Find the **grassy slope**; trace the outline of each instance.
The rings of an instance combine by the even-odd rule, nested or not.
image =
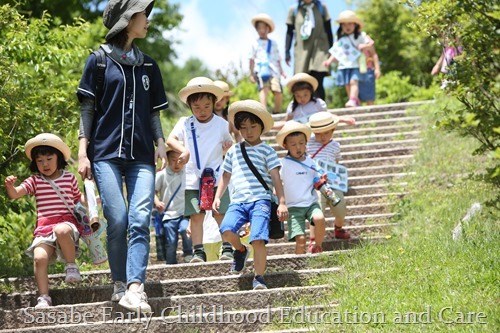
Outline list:
[[[400,215],[393,221],[401,223],[399,227],[393,230],[390,240],[383,245],[366,245],[349,254],[338,257],[325,257],[318,259],[331,265],[343,265],[345,274],[329,277],[313,284],[333,282],[332,292],[322,301],[327,306],[334,300],[340,302],[338,306],[330,307],[330,321],[338,321],[338,312],[344,324],[311,325],[320,331],[373,332],[434,332],[438,331],[469,332],[496,332],[500,330],[499,286],[500,276],[499,254],[500,244],[499,208],[489,208],[484,205],[498,190],[473,180],[470,174],[480,172],[487,162],[485,158],[469,156],[475,143],[434,129],[431,113],[438,105],[430,105],[419,111],[424,118],[423,142],[420,151],[416,153],[415,163],[410,169],[417,174],[407,179],[411,193],[395,206],[395,210]],[[476,202],[483,204],[483,210],[464,226],[462,240],[452,241],[452,229],[464,217],[471,205]],[[314,304],[318,301],[305,298],[293,305]],[[311,322],[319,321],[316,317],[312,317]],[[397,323],[403,321],[411,322],[407,324]],[[471,317],[468,312],[475,312]]]

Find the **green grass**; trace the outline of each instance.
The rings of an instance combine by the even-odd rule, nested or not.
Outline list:
[[[495,199],[499,189],[475,180],[475,176],[481,174],[489,162],[484,157],[471,156],[470,152],[475,148],[475,142],[434,129],[431,112],[440,105],[427,105],[419,112],[423,116],[422,147],[415,155],[415,162],[408,171],[413,171],[417,174],[402,180],[409,182],[405,189],[411,193],[395,204],[394,211],[398,214],[391,220],[400,224],[393,230],[390,239],[383,244],[365,244],[351,253],[321,257],[314,266],[343,266],[344,274],[328,277],[333,286],[331,294],[325,295],[325,299],[338,301],[339,305],[333,308],[324,303],[332,318],[339,313],[344,324],[310,324],[319,331],[376,332],[500,332],[500,266],[498,257],[500,252],[500,219],[498,206],[492,207],[484,204]],[[452,240],[452,231],[475,201],[483,205],[482,211],[463,226],[463,237],[457,241]],[[295,304],[319,304],[305,297]],[[279,327],[307,327],[303,325],[287,324]]]

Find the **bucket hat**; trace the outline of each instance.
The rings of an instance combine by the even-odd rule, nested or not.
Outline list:
[[[230,104],[228,111],[228,121],[234,124],[235,114],[239,112],[248,112],[253,114],[259,118],[263,122],[264,126],[262,134],[266,133],[271,130],[274,124],[274,120],[271,115],[261,103],[254,100],[242,100]]]
[[[358,17],[354,11],[349,10],[345,10],[340,13],[338,18],[335,22],[339,24],[344,23],[354,23],[358,24],[362,29],[364,25],[364,24],[362,20]]]
[[[286,137],[290,134],[296,132],[300,132],[304,134],[308,141],[311,136],[311,128],[304,124],[291,120],[286,122],[279,132],[277,133],[276,137],[276,141],[280,146],[284,148],[284,142]]]
[[[288,91],[292,91],[293,86],[297,83],[300,82],[305,82],[310,83],[312,87],[314,92],[318,87],[318,83],[317,79],[310,75],[306,73],[297,73],[291,77],[287,84]]]
[[[253,26],[255,27],[257,22],[261,21],[265,23],[270,27],[269,32],[270,33],[274,31],[275,27],[274,23],[271,17],[267,14],[263,13],[259,13],[253,17],[251,21]]]
[[[110,0],[107,5],[103,13],[103,25],[110,30],[108,32],[104,38],[108,41],[120,32],[127,27],[133,15],[140,12],[145,11],[148,17],[154,7],[154,0]]]
[[[230,89],[229,85],[225,82],[220,80],[217,80],[213,82],[214,84],[223,90],[223,97],[229,97],[233,96],[233,92]]]
[[[32,149],[38,146],[49,146],[59,150],[63,155],[66,162],[70,159],[71,155],[70,149],[67,144],[62,141],[57,135],[49,133],[42,133],[28,140],[25,145],[25,152],[30,161],[32,160],[31,153]]]
[[[325,132],[332,129],[335,129],[339,122],[339,118],[329,112],[325,111],[320,111],[310,116],[309,120],[308,125],[311,129],[313,133],[318,133]]]
[[[216,85],[214,83],[211,79],[204,77],[195,77],[188,82],[186,86],[179,91],[178,96],[183,102],[187,104],[187,100],[188,96],[197,93],[210,93],[216,96],[216,101],[220,100],[223,96],[224,93],[222,89]]]

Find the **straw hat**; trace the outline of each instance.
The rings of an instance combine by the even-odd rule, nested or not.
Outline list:
[[[235,114],[239,112],[248,112],[253,114],[257,116],[263,122],[264,126],[263,130],[261,134],[267,133],[274,125],[274,120],[271,115],[261,103],[254,100],[248,100],[244,100],[235,102],[230,104],[228,112],[228,121],[234,124]]]
[[[233,96],[233,93],[230,89],[229,85],[225,82],[220,80],[217,80],[213,82],[215,85],[222,89],[224,93],[223,92],[223,97],[228,97]]]
[[[291,77],[287,84],[288,91],[292,91],[293,86],[297,83],[300,82],[305,82],[310,83],[312,87],[314,92],[318,87],[318,83],[317,79],[310,75],[306,73],[297,73]]]
[[[195,77],[188,82],[186,86],[179,91],[178,96],[183,102],[187,104],[187,100],[188,96],[197,93],[210,93],[216,96],[216,101],[220,100],[223,96],[224,93],[222,89],[216,85],[214,83],[211,79],[204,77]]]
[[[284,148],[284,141],[287,136],[292,133],[296,132],[300,132],[304,134],[306,138],[306,142],[311,136],[311,128],[304,124],[291,120],[286,122],[279,132],[278,132],[276,136],[276,140],[279,145]]]
[[[25,152],[28,158],[32,161],[31,153],[32,149],[38,146],[49,146],[59,150],[63,155],[66,162],[70,159],[71,155],[70,149],[67,144],[62,141],[58,136],[50,133],[41,133],[33,138],[28,140],[25,145]]]
[[[120,32],[127,27],[133,15],[140,12],[145,11],[148,17],[154,7],[154,0],[110,0],[107,5],[103,13],[103,22],[105,27],[109,29],[109,31],[104,38],[108,41]]]
[[[354,11],[349,10],[345,10],[340,13],[338,18],[335,22],[339,24],[344,23],[353,23],[358,24],[362,29],[364,25],[364,24],[362,20],[358,17]]]
[[[311,129],[313,133],[318,133],[325,132],[329,130],[335,129],[339,121],[339,117],[336,116],[326,111],[320,111],[310,116],[308,125]]]
[[[269,32],[270,33],[274,31],[275,27],[274,23],[271,17],[267,14],[263,13],[259,13],[253,17],[251,21],[253,26],[255,27],[257,22],[261,21],[265,23],[270,27]]]

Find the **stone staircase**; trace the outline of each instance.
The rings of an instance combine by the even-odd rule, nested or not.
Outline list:
[[[109,301],[112,291],[110,270],[84,272],[82,284],[74,287],[65,285],[63,274],[50,275],[50,288],[55,307],[34,311],[32,307],[36,302],[36,285],[33,278],[11,278],[0,281],[1,288],[10,292],[0,294],[0,332],[144,332],[255,332],[269,329],[273,322],[285,322],[298,312],[311,311],[333,311],[338,303],[330,298],[331,284],[342,271],[342,267],[325,267],[323,257],[328,256],[331,264],[339,254],[352,251],[362,242],[385,242],[391,232],[391,208],[396,200],[405,194],[405,184],[400,179],[406,175],[405,166],[412,162],[412,152],[419,147],[420,117],[412,115],[411,108],[427,102],[395,104],[332,110],[336,115],[348,115],[356,118],[356,126],[339,125],[334,135],[335,140],[341,143],[343,163],[349,169],[349,191],[346,196],[348,211],[346,227],[353,237],[347,241],[334,240],[333,235],[333,219],[327,211],[327,235],[322,254],[294,255],[294,244],[282,239],[268,243],[268,266],[265,277],[269,290],[251,291],[252,273],[252,260],[242,275],[229,275],[230,262],[217,261],[193,264],[165,265],[156,261],[153,241],[145,288],[154,313],[150,316],[133,314]],[[275,131],[264,137],[277,151],[281,158],[286,154],[274,142]],[[289,306],[301,302],[306,296],[314,305]],[[296,332],[309,330],[294,329],[274,332]],[[284,115],[275,115],[275,120],[282,120]]]

